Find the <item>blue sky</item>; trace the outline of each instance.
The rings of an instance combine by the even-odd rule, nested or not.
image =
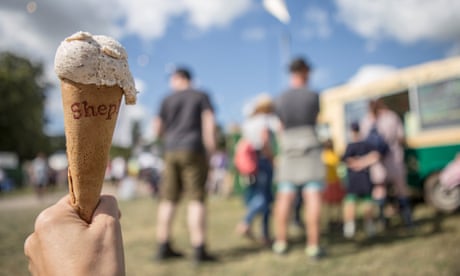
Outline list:
[[[120,144],[129,144],[129,131],[132,120],[141,120],[145,127],[145,136],[150,137],[150,120],[155,114],[162,98],[168,94],[168,71],[175,65],[187,65],[193,70],[197,86],[209,92],[216,107],[218,120],[224,125],[242,120],[243,105],[262,92],[276,95],[287,86],[286,55],[308,57],[314,68],[311,87],[318,91],[347,82],[359,72],[363,76],[377,74],[383,69],[400,68],[460,54],[460,25],[455,23],[460,15],[460,2],[455,0],[436,0],[428,1],[406,0],[330,0],[285,0],[291,19],[288,24],[283,24],[263,8],[261,0],[148,0],[83,0],[76,3],[54,0],[41,1],[7,0],[0,3],[0,34],[4,39],[0,43],[0,50],[10,50],[44,63],[49,80],[57,86],[58,82],[52,71],[54,53],[59,41],[79,30],[114,36],[124,45],[128,53],[130,66],[139,90],[139,104],[135,107],[124,107],[121,112],[114,141]],[[58,89],[49,92],[47,111],[52,123],[46,128],[49,133],[56,134],[63,132],[62,108]],[[285,40],[290,37],[289,48]]]

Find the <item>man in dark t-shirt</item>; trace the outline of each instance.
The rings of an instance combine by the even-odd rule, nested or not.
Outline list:
[[[275,103],[276,112],[283,124],[283,129],[289,129],[299,127],[316,125],[316,122],[319,111],[319,95],[309,90],[305,87],[294,87],[287,90],[281,94]]]
[[[208,171],[207,152],[212,153],[215,148],[215,122],[213,108],[206,93],[194,89],[191,84],[191,74],[186,68],[177,68],[170,78],[170,85],[173,92],[163,100],[158,117],[155,121],[154,130],[157,135],[164,137],[165,147],[165,169],[161,191],[161,201],[158,208],[157,229],[157,240],[159,244],[158,251],[156,256],[157,260],[161,260],[182,256],[182,253],[173,250],[170,243],[171,226],[177,204],[182,194],[189,199],[188,210],[188,220],[191,243],[194,248],[194,262],[211,261],[216,259],[206,252],[205,243],[205,185]]]

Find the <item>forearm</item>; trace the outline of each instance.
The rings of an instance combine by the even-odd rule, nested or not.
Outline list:
[[[376,163],[380,160],[380,155],[378,152],[374,151],[372,152],[371,152],[362,158],[362,164],[364,167],[368,167]]]
[[[364,156],[356,158],[346,158],[345,161],[347,165],[347,167],[355,171],[360,171],[371,166],[376,163],[380,160],[380,155],[378,152],[374,151]]]
[[[202,115],[203,125],[203,142],[207,151],[209,152],[213,152],[216,148],[216,131],[215,120],[213,112],[209,110],[205,110]]]

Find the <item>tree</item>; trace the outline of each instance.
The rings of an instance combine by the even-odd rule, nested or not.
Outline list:
[[[47,147],[47,138],[44,132],[45,118],[44,112],[45,92],[48,86],[43,80],[43,68],[42,64],[33,64],[29,60],[17,56],[11,53],[0,53],[0,147],[0,151],[8,151],[17,153],[20,160],[34,157],[39,151],[46,151]]]

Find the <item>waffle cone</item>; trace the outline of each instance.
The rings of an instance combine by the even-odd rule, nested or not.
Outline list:
[[[85,221],[90,222],[99,200],[109,156],[109,152],[123,92],[119,86],[100,86],[76,83],[68,80],[62,80],[61,84],[67,152],[69,166],[68,175],[69,189],[71,204]]]

